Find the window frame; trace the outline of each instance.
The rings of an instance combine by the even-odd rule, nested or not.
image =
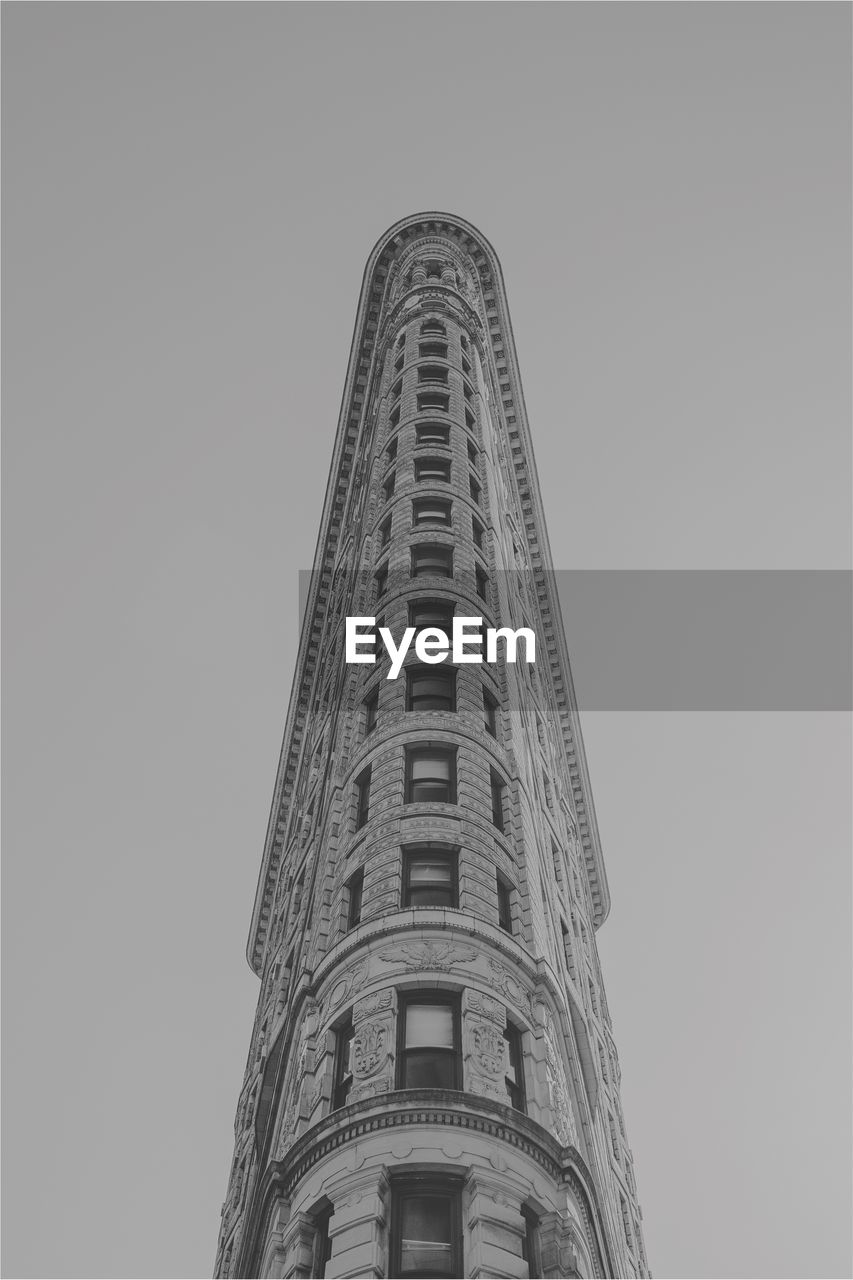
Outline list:
[[[435,910],[448,909],[459,909],[458,869],[458,850],[447,847],[432,848],[429,844],[412,844],[402,846],[402,866],[401,909],[431,909]],[[411,869],[419,860],[446,863],[450,867],[449,894],[450,901],[446,903],[419,903],[411,901],[412,890]]]
[[[456,687],[457,681],[457,669],[444,663],[433,665],[421,663],[411,663],[405,668],[406,682],[406,698],[405,707],[407,712],[416,713],[420,711],[438,711],[448,713],[455,713],[457,709]],[[417,696],[413,687],[418,679],[425,681],[432,681],[445,686],[448,692],[446,696],[450,705],[435,707],[422,707],[415,704],[415,696],[422,700],[431,696],[423,693]],[[433,693],[433,698],[440,695]]]
[[[415,458],[414,463],[414,480],[416,484],[452,484],[452,463],[451,458],[431,457]]]
[[[416,424],[415,431],[415,447],[429,446],[450,447],[450,423],[430,422]]]
[[[455,1093],[463,1090],[461,1034],[461,993],[439,989],[426,990],[416,989],[398,993],[397,1079],[396,1088],[400,1090],[438,1088],[448,1088]],[[452,1048],[446,1049],[442,1046],[420,1046],[416,1049],[406,1049],[406,1041],[409,1011],[413,1006],[450,1008],[452,1020]],[[409,1069],[409,1061],[418,1051],[427,1048],[432,1054],[440,1053],[452,1061],[451,1076],[453,1084],[449,1086],[437,1085],[407,1085],[406,1080]]]
[[[484,684],[482,689],[484,718],[484,727],[486,732],[497,740],[498,735],[500,708],[500,702]]]
[[[377,683],[365,696],[362,704],[365,710],[364,734],[365,738],[375,731],[378,721],[379,686]]]
[[[436,497],[421,497],[412,499],[412,528],[433,526],[443,528],[452,527],[452,499]],[[436,512],[440,511],[445,518],[441,518],[436,514],[424,514],[424,510],[430,507]]]
[[[422,1174],[393,1174],[391,1181],[391,1201],[389,1255],[389,1275],[406,1280],[448,1280],[464,1275],[462,1212],[462,1180],[454,1176]],[[402,1252],[403,1205],[406,1200],[419,1198],[445,1199],[449,1205],[449,1238],[448,1269],[444,1271],[431,1271],[421,1268],[404,1271]]]
[[[514,887],[507,878],[497,871],[496,876],[496,886],[498,921],[498,927],[509,935],[513,935],[512,895]]]
[[[370,815],[370,796],[372,772],[372,765],[368,764],[359,774],[355,780],[356,796],[356,811],[355,830],[359,831],[368,823]]]
[[[443,630],[448,636],[452,637],[453,620],[455,616],[455,601],[428,598],[410,599],[408,603],[408,625],[415,627],[417,632],[429,628],[437,628]],[[441,615],[440,620],[433,618],[427,621],[416,621],[416,612],[417,608],[426,609],[428,606]]]
[[[515,1023],[508,1020],[504,1029],[504,1039],[508,1047],[509,1068],[515,1073],[515,1083],[511,1082],[509,1076],[505,1075],[506,1086],[512,1108],[526,1115],[526,1095],[524,1073],[523,1034],[521,1030]]]
[[[445,578],[449,580],[453,578],[454,558],[453,547],[440,543],[417,543],[410,548],[410,577],[414,579],[421,577],[434,577]],[[446,571],[436,567],[439,563],[443,563]]]
[[[423,804],[430,803],[457,804],[457,748],[442,743],[433,745],[421,743],[405,746],[405,775],[404,804]],[[435,798],[425,799],[415,797],[414,792],[415,783],[413,766],[418,758],[428,759],[443,757],[449,762],[447,785],[447,797],[440,799]],[[433,779],[433,784],[438,779]]]
[[[334,1029],[335,1039],[335,1049],[333,1075],[332,1103],[331,1110],[335,1111],[346,1105],[353,1081],[353,1076],[348,1059],[354,1033],[351,1010],[346,1018]]]
[[[347,921],[346,928],[348,932],[360,925],[362,918],[364,877],[364,867],[360,867],[351,874],[346,883],[348,895],[347,910]]]

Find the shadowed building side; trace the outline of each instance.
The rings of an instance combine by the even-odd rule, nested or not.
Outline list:
[[[235,1151],[222,1218],[215,1275],[293,1277],[648,1276],[630,1152],[619,1097],[619,1069],[595,943],[609,900],[503,283],[495,252],[474,228],[454,216],[432,213],[404,219],[379,240],[365,272],[248,946],[261,991],[235,1127]],[[533,628],[537,661],[482,663],[423,663],[412,646],[397,680],[381,644],[374,665],[345,662],[345,619],[375,616],[398,640],[407,626],[451,631],[454,617],[482,616],[484,627]]]

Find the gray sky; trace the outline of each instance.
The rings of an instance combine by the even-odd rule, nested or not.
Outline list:
[[[5,657],[5,1274],[28,1276],[193,1276],[210,1274],[231,1152],[232,1126],[257,991],[243,953],[295,659],[298,573],[313,552],[363,266],[374,241],[397,218],[429,207],[459,213],[485,232],[503,264],[557,568],[843,568],[849,566],[850,7],[841,4],[487,5],[6,5],[4,19],[5,296],[4,513]],[[614,907],[600,939],[651,1266],[657,1277],[850,1275],[850,717],[839,713],[609,713],[583,718]]]

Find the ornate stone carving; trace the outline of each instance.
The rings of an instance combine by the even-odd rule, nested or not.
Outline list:
[[[363,987],[367,978],[369,963],[368,959],[362,959],[352,966],[348,971],[337,978],[330,988],[324,1004],[324,1013],[328,1015],[334,1011],[352,996],[353,991]]]
[[[388,1062],[390,1045],[392,1038],[392,1030],[390,1021],[372,1020],[360,1024],[354,1035],[351,1048],[351,1067],[354,1078],[359,1080],[373,1075]]]
[[[451,942],[426,940],[422,942],[401,942],[378,953],[379,959],[386,963],[402,965],[408,972],[430,971],[447,972],[453,967],[469,962],[477,956],[476,948]]]
[[[484,994],[470,989],[467,995],[468,1008],[480,1014],[503,1027],[505,1023],[505,1010],[503,1005]]]
[[[544,1030],[546,1053],[546,1071],[555,1137],[564,1145],[579,1145],[563,1059],[558,1040],[556,1028],[550,1011],[545,1009]]]
[[[486,979],[495,989],[501,992],[512,1006],[530,1011],[532,1007],[532,1000],[529,992],[515,976],[511,970],[499,960],[492,958],[488,961],[492,974]]]
[[[390,1010],[393,1006],[394,991],[389,988],[366,997],[356,1003],[353,1008],[353,1023],[358,1024],[366,1018],[385,1010]]]

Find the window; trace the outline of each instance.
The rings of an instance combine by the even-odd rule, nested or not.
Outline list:
[[[465,411],[465,422],[467,429],[474,431],[476,420],[474,415],[470,408],[466,406]]]
[[[498,923],[500,928],[508,933],[512,934],[512,917],[511,886],[498,872],[496,879],[498,914]]]
[[[451,464],[449,459],[434,458],[415,459],[414,470],[416,482],[450,483],[451,475]]]
[[[452,519],[452,504],[450,500],[435,498],[425,498],[413,500],[413,525],[437,524],[447,526],[451,525]]]
[[[541,1276],[541,1268],[539,1238],[539,1221],[537,1216],[529,1206],[525,1205],[521,1210],[525,1225],[525,1235],[522,1241],[522,1258],[527,1263],[528,1275],[530,1278]]]
[[[467,357],[463,354],[461,358],[461,364],[462,370],[465,375],[470,375],[471,371],[471,364]]]
[[[364,731],[365,735],[370,734],[376,728],[378,717],[378,709],[379,691],[378,686],[366,696],[363,703],[365,710],[365,724]]]
[[[472,516],[472,536],[475,547],[482,552],[484,548],[484,543],[485,529],[482,523],[478,520],[476,516]]]
[[[504,1031],[504,1038],[508,1047],[508,1066],[505,1079],[511,1105],[515,1110],[525,1111],[525,1103],[523,1061],[521,1041],[521,1034],[518,1028],[509,1022]]]
[[[401,394],[403,381],[400,377],[391,389],[391,397],[395,400],[399,398]]]
[[[409,615],[408,624],[418,630],[429,628],[438,628],[450,636],[452,631],[454,612],[454,603],[445,601],[417,599],[409,602]]]
[[[455,852],[436,852],[427,847],[410,847],[403,850],[403,907],[445,907],[454,908],[458,906],[457,869],[457,856]]]
[[[466,402],[471,403],[474,394],[473,390],[467,382],[463,382],[463,392]]]
[[[446,326],[440,321],[436,319],[429,319],[421,324],[419,332],[423,335],[438,335],[446,337]]]
[[[413,1177],[406,1180],[395,1180],[392,1186],[392,1201],[389,1274],[400,1278],[413,1277],[427,1278],[460,1276],[464,1274],[462,1263],[461,1192],[451,1188],[453,1180],[447,1178],[435,1179]]]
[[[348,897],[347,930],[352,929],[359,925],[361,921],[364,877],[364,868],[359,868],[350,878],[347,885]]]
[[[485,600],[488,600],[488,585],[489,581],[488,576],[479,566],[475,566],[475,573],[476,591],[478,596]]]
[[[469,483],[470,495],[473,501],[479,506],[481,502],[482,487],[472,475],[469,479]]]
[[[469,352],[469,342],[465,334],[463,332],[460,336],[460,342],[461,348],[463,352]]]
[[[394,367],[394,372],[401,372],[404,366],[404,354],[402,351],[398,356],[395,362]]]
[[[395,472],[391,472],[390,474],[383,483],[383,492],[384,500],[387,501],[393,497],[395,489]]]
[[[423,365],[418,367],[418,383],[433,382],[437,382],[447,385],[448,381],[448,369],[442,365]]]
[[[438,410],[446,412],[449,410],[449,394],[442,392],[424,392],[417,395],[417,411],[421,412],[433,410]]]
[[[330,1206],[313,1214],[314,1226],[314,1243],[311,1275],[320,1280],[326,1276],[327,1263],[331,1260],[331,1242],[329,1228],[332,1211]]]
[[[450,428],[448,424],[429,422],[416,425],[416,445],[449,445]]]
[[[415,712],[432,711],[443,711],[452,712],[456,710],[456,672],[454,668],[438,668],[427,664],[409,666],[406,671],[407,687],[406,710]]]
[[[389,422],[392,429],[398,427],[400,420],[401,412],[399,403],[392,410],[389,416]]]
[[[487,732],[493,737],[497,737],[497,731],[499,704],[489,691],[483,688],[484,725]]]
[[[505,828],[504,813],[504,796],[506,788],[506,783],[494,770],[490,770],[491,801],[493,825],[503,834]]]
[[[453,577],[453,551],[451,547],[434,544],[422,544],[411,548],[411,577],[426,576]]]
[[[400,335],[397,341],[397,347],[401,349],[405,347],[406,341],[406,333],[404,330]]]
[[[374,574],[374,580],[375,588],[374,593],[377,600],[384,594],[387,588],[388,574],[388,567],[386,563]]]
[[[336,1034],[334,1087],[332,1104],[334,1110],[346,1105],[348,1096],[352,1085],[352,1076],[350,1060],[353,1035],[353,1026],[350,1018],[338,1028]]]
[[[383,549],[391,542],[392,517],[388,516],[379,527],[380,545]]]
[[[399,1088],[418,1088],[459,1089],[461,1080],[461,1059],[459,1029],[459,1006],[457,997],[440,993],[423,994],[418,992],[401,995],[401,1012],[398,1020],[400,1031],[399,1056]]]
[[[469,462],[473,468],[477,469],[479,458],[479,452],[475,445],[469,441],[467,443],[467,450]]]
[[[418,353],[420,358],[439,358],[446,359],[448,355],[448,346],[446,342],[432,340],[419,343]]]
[[[389,444],[386,449],[386,458],[389,463],[393,462],[396,459],[398,450],[398,439],[395,437]]]
[[[441,747],[418,747],[406,749],[406,803],[422,803],[433,802],[454,804],[456,800],[456,754],[454,749]]]
[[[371,781],[371,766],[368,766],[359,776],[356,781],[356,799],[357,803],[356,818],[356,830],[362,828],[368,820],[369,814],[370,785]]]

